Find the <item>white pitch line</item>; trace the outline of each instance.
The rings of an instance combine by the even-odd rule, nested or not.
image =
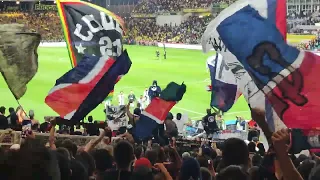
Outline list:
[[[194,113],[194,114],[205,115],[204,113],[201,113],[194,111],[183,108],[178,107],[174,106],[173,108],[178,109],[189,112]]]

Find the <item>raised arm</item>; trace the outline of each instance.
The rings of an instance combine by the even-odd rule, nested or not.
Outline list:
[[[106,132],[107,131],[110,129],[106,128],[105,130],[99,129],[100,133],[98,137],[95,139],[94,139],[87,143],[84,149],[85,152],[90,152],[94,147],[100,143],[105,136]]]
[[[126,113],[129,118],[130,119],[134,119],[134,115],[130,112],[130,104],[127,104],[126,109]]]
[[[49,137],[49,146],[51,150],[56,150],[55,139],[55,130],[56,122],[55,120],[50,122],[51,123],[51,127]]]
[[[272,135],[272,140],[276,154],[279,164],[281,170],[283,174],[283,179],[286,180],[303,180],[303,178],[302,177],[293,164],[287,152],[288,147],[286,144],[286,142],[288,142],[290,138],[289,131],[288,129],[283,129],[279,131],[278,131]]]

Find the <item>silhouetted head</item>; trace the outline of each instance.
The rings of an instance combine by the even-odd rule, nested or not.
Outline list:
[[[90,116],[89,115],[88,120],[91,124],[93,122],[93,118],[94,117]]]
[[[182,114],[181,113],[177,113],[176,118],[177,120],[181,120]]]
[[[157,81],[155,79],[152,84],[153,86],[157,86]]]
[[[0,112],[1,114],[5,114],[5,112],[6,108],[3,106],[0,107]]]
[[[12,107],[10,107],[9,110],[10,114],[15,112],[14,108]]]

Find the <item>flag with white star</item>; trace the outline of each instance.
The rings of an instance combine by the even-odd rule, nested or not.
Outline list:
[[[116,59],[114,58],[105,59],[94,56],[85,56],[78,64],[78,65],[58,79],[57,80],[55,86],[50,91],[45,99],[46,104],[59,114],[62,118],[71,120],[80,121],[99,105],[109,93],[113,90],[119,76],[127,74],[132,64],[126,50]]]
[[[71,61],[72,67],[75,67],[85,55],[90,56],[106,57],[107,60],[110,57],[116,58],[120,56],[122,52],[122,37],[124,33],[124,23],[122,19],[106,9],[90,3],[77,0],[61,0],[57,2],[58,9],[60,16]]]

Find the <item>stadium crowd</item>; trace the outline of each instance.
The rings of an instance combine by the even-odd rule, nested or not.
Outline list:
[[[126,24],[128,32],[123,42],[129,43],[148,44],[152,45],[156,42],[170,42],[175,43],[198,44],[207,25],[214,16],[196,16],[191,16],[184,21],[180,25],[172,24],[158,25],[155,18],[126,18]],[[60,21],[57,12],[49,11],[33,12],[1,11],[0,16],[0,23],[22,23],[32,30],[40,32],[44,41],[63,41],[64,39]],[[225,3],[229,4],[233,2],[224,0],[215,1],[207,0],[198,1],[194,0],[180,0],[176,1],[168,0],[143,0],[135,6],[133,13],[138,13],[151,14],[156,12],[161,14],[162,13],[176,11],[180,11],[184,8],[194,8],[209,7],[211,3],[219,4],[220,3],[225,4]],[[299,24],[304,25],[313,24],[319,21],[319,12],[307,13],[301,12],[299,13],[294,13],[288,14],[289,25],[288,26],[288,32],[304,33],[300,30],[295,28]],[[309,42],[302,42],[297,44],[298,48],[312,50],[317,49],[318,39],[317,37]]]
[[[206,8],[210,7],[212,0],[174,0],[176,1],[170,0],[145,0],[138,3],[133,12],[136,13],[143,13],[147,14],[152,13],[175,12],[179,12],[185,8],[185,9],[189,9]],[[229,2],[227,0],[223,2]],[[218,3],[223,1],[217,1]]]
[[[204,17],[192,16],[185,21],[179,25],[171,24],[166,24],[163,26],[157,25],[155,18],[131,18],[127,21],[126,25],[128,29],[127,40],[138,42],[167,42],[182,43],[197,44],[201,38],[202,34],[211,18],[211,16]],[[33,31],[40,32],[44,41],[63,41],[63,34],[59,18],[57,12],[35,13],[20,13],[4,12],[0,17],[0,23],[20,23],[24,24]]]
[[[312,153],[296,156],[288,152],[288,142],[291,138],[288,129],[278,131],[273,134],[270,140],[270,149],[265,149],[263,143],[259,142],[259,132],[254,126],[251,130],[254,135],[245,140],[237,138],[230,138],[224,141],[215,142],[199,139],[185,144],[178,142],[179,122],[181,118],[181,114],[174,117],[169,113],[164,124],[157,128],[153,136],[143,140],[136,138],[129,128],[125,128],[123,133],[119,130],[113,131],[104,123],[100,124],[91,117],[87,118],[89,123],[63,124],[57,119],[47,119],[46,122],[40,124],[37,120],[34,111],[29,111],[28,117],[22,108],[10,108],[8,113],[5,107],[0,107],[0,129],[10,131],[22,131],[22,144],[14,144],[9,147],[0,146],[0,175],[3,180],[31,179],[38,180],[123,180],[174,180],[257,180],[264,179],[273,180],[277,179],[290,180],[320,180],[320,161],[319,154]],[[127,23],[129,31],[126,41],[135,41],[139,43],[159,41],[197,44],[207,24],[212,17],[190,16],[186,21],[179,25],[169,24],[162,26],[157,25],[155,19],[143,19],[131,18]],[[63,41],[63,34],[59,19],[56,12],[37,13],[1,12],[0,23],[23,23],[33,30],[41,33],[44,40],[49,41]],[[153,1],[144,1],[136,7],[135,12],[140,13],[168,12],[179,11],[183,8],[194,8],[207,7],[210,1],[182,0],[173,1],[169,0],[157,0]],[[128,104],[126,112],[130,124],[133,128],[141,111],[136,109],[132,113]],[[74,141],[72,135],[95,136],[92,140],[84,145],[78,144]],[[202,120],[210,122],[212,116],[216,125],[222,117],[208,111]],[[303,48],[317,48],[320,39],[316,38]],[[48,141],[44,142],[36,136],[37,132],[49,135]],[[67,134],[68,139],[60,139],[57,134]],[[31,124],[31,129],[23,129],[24,124]],[[59,130],[54,129],[58,124]]]
[[[298,48],[304,50],[319,50],[320,45],[320,41],[319,36],[316,36],[316,38],[309,40],[311,41],[306,42],[302,42],[297,45]]]
[[[126,24],[128,31],[125,42],[135,42],[142,43],[158,41],[159,42],[163,42],[184,43],[195,44],[199,43],[201,36],[204,31],[207,24],[212,17],[213,16],[197,16],[191,16],[179,25],[173,24],[157,25],[155,18],[126,18]],[[49,11],[32,12],[6,11],[1,11],[0,16],[0,23],[21,23],[27,25],[28,28],[41,33],[43,41],[63,41],[63,34],[59,18],[57,12]],[[211,0],[204,0],[200,1],[196,0],[180,0],[176,1],[168,0],[143,0],[135,6],[133,13],[140,13],[149,14],[157,12],[158,13],[174,12],[180,11],[184,8],[191,8],[195,9],[204,7],[209,8],[212,2]],[[221,0],[223,1],[216,1],[213,3],[230,3],[232,2]]]
[[[24,24],[30,29],[33,31],[37,31],[38,32],[42,35],[42,39],[46,41],[63,41],[64,39],[59,17],[58,16],[57,12],[52,12],[48,11],[50,12],[33,13],[27,12],[29,13],[21,12],[2,12],[0,15],[0,23],[2,24],[9,23],[7,24],[13,23],[17,23]]]
[[[194,44],[198,44],[205,29],[212,17],[211,16],[203,17],[194,16],[190,16],[188,19],[179,25],[171,24],[166,24],[162,26],[156,24],[156,20],[153,18],[140,19],[134,18],[126,24],[129,30],[128,35],[129,38],[134,38],[135,41],[139,43],[146,42],[166,42],[181,43]]]
[[[25,137],[20,144],[14,144],[8,147],[4,146],[0,147],[0,175],[3,180],[31,179],[40,180],[48,179],[53,180],[87,180],[91,179],[126,180],[144,179],[149,180],[170,180],[174,179],[185,180],[258,180],[265,179],[272,180],[276,179],[293,180],[315,180],[320,178],[320,158],[315,154],[294,156],[287,153],[287,143],[290,138],[289,131],[284,129],[274,133],[272,137],[272,148],[266,150],[263,144],[255,140],[256,136],[252,136],[249,142],[236,138],[230,138],[222,142],[214,142],[198,139],[194,142],[180,145],[173,132],[177,130],[172,116],[168,115],[165,123],[167,127],[164,132],[165,141],[156,141],[157,137],[147,139],[143,142],[135,138],[133,132],[115,133],[108,127],[98,130],[98,127],[91,123],[85,125],[87,135],[98,135],[85,145],[76,144],[72,137],[68,139],[57,139],[55,126],[59,123],[57,119],[53,119],[40,125],[45,127],[43,131],[49,133],[49,139],[45,142],[35,137],[39,124],[33,111],[29,111],[29,118],[23,118],[21,124],[25,124],[27,120],[32,123],[33,131],[25,131]],[[24,113],[20,107],[15,111],[11,107],[7,115],[5,107],[0,107],[0,129],[15,128],[20,125],[20,115]],[[130,123],[135,121],[131,113],[127,111]],[[88,122],[92,122],[92,116]],[[67,134],[71,132],[59,132]],[[209,117],[205,115],[204,119]]]

